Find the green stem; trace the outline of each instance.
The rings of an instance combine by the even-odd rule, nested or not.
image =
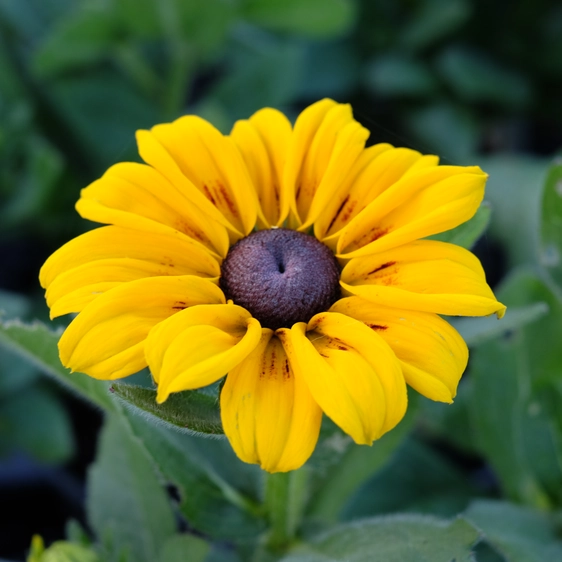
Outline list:
[[[158,4],[160,21],[166,37],[169,54],[169,68],[163,105],[164,113],[170,117],[176,117],[181,110],[195,65],[196,59],[194,50],[182,33],[180,16],[175,2],[171,0],[161,0]]]
[[[164,100],[164,110],[170,118],[175,118],[182,108],[189,86],[195,64],[195,59],[193,51],[185,41],[171,42],[171,57],[166,96]]]
[[[265,503],[270,525],[270,531],[267,543],[269,549],[275,551],[285,550],[294,540],[303,515],[307,493],[308,473],[306,469],[285,473],[267,474],[265,497]]]
[[[161,88],[160,79],[158,76],[131,45],[122,43],[115,48],[115,58],[122,71],[128,74],[135,83],[139,89],[149,97],[154,97]]]

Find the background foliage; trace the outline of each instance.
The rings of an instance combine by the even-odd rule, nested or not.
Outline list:
[[[475,0],[0,0],[0,309],[5,310],[0,337],[0,558],[23,561],[34,533],[44,535],[48,550],[35,538],[30,560],[91,562],[258,561],[314,562],[326,560],[529,562],[562,561],[561,523],[562,483],[562,159],[556,157],[562,143],[562,7],[553,0],[484,1]],[[440,154],[444,163],[478,164],[490,174],[485,205],[472,222],[442,237],[475,249],[508,312],[501,324],[492,319],[462,320],[457,325],[471,346],[471,361],[454,406],[430,403],[412,394],[408,419],[371,448],[355,447],[327,421],[317,450],[303,471],[266,482],[258,469],[239,463],[223,439],[203,439],[198,433],[221,433],[213,390],[183,394],[156,410],[146,375],[113,386],[75,375],[70,377],[57,361],[56,336],[40,324],[24,325],[10,319],[48,319],[36,276],[41,263],[57,247],[87,227],[72,208],[80,190],[116,161],[137,160],[133,131],[191,112],[204,116],[226,133],[235,121],[268,104],[294,117],[305,105],[325,96],[352,103],[357,119],[372,131],[371,139]],[[280,512],[279,496],[289,497],[288,512]],[[102,433],[95,438],[105,411]]]

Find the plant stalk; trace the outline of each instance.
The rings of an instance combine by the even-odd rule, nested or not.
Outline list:
[[[268,549],[275,552],[286,550],[294,541],[301,522],[307,500],[308,482],[308,472],[304,467],[299,470],[285,473],[268,474],[266,482],[265,501],[270,527],[267,543]]]

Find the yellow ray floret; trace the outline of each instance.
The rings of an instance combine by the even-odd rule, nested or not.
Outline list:
[[[243,361],[229,372],[221,396],[221,409],[224,430],[238,456],[244,461],[259,464],[266,470],[273,472],[292,470],[301,467],[314,450],[320,429],[322,411],[302,378],[298,376],[292,368],[281,342],[270,330],[264,330],[261,341],[255,350]]]
[[[146,344],[146,357],[154,378],[158,385],[158,401],[162,402],[173,392],[206,386],[221,378],[228,371],[243,360],[257,345],[261,336],[261,326],[244,308],[230,304],[222,305],[201,305],[182,311],[157,326],[151,331]]]
[[[282,338],[296,373],[305,380],[314,398],[325,413],[359,444],[370,444],[396,425],[404,415],[407,403],[406,388],[398,360],[384,340],[380,336],[360,322],[338,313],[328,312],[314,316],[307,325],[303,323],[295,324],[291,330],[284,330]]]
[[[451,403],[456,394],[457,386],[468,362],[468,349],[463,339],[451,325],[435,314],[387,307],[367,301],[358,297],[348,297],[340,300],[331,307],[330,311],[344,314],[363,322],[385,340],[400,362],[405,381],[421,394],[433,400]]]
[[[485,279],[484,271],[478,259],[470,252],[458,246],[442,242],[422,240],[363,258],[352,259],[344,268],[341,277],[341,286],[350,293],[382,305],[447,315],[460,315],[481,316],[495,313],[502,318],[506,307],[497,302]]]
[[[158,323],[188,307],[205,303],[224,304],[224,296],[218,287],[210,281],[193,276],[147,278],[134,281],[121,285],[109,291],[90,303],[71,323],[64,333],[59,343],[60,356],[63,364],[75,371],[83,372],[95,378],[110,380],[117,379],[134,373],[147,366],[144,354],[144,344],[149,331]]]

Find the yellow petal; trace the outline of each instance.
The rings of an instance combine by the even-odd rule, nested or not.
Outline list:
[[[372,202],[349,222],[342,230],[337,243],[337,252],[339,256],[348,259],[384,251],[455,227],[471,218],[479,207],[484,195],[484,188],[487,176],[477,167],[441,166],[426,166],[411,173],[407,173]]]
[[[327,415],[359,444],[370,444],[392,428],[402,419],[407,407],[406,386],[398,360],[386,342],[376,333],[361,322],[338,313],[326,312],[314,316],[307,326],[303,323],[295,324],[292,329],[278,331],[287,351],[296,376],[302,376],[316,401]]]
[[[248,120],[237,121],[230,135],[238,147],[244,159],[256,190],[265,222],[261,227],[281,226],[288,213],[288,196],[281,188],[283,171],[292,130],[291,124],[283,114],[275,109],[266,108],[257,112]]]
[[[292,218],[302,225],[302,221],[298,217],[297,204],[296,202],[297,194],[296,194],[303,163],[308,153],[311,144],[318,129],[329,110],[337,106],[337,103],[329,99],[323,99],[307,107],[298,117],[295,124],[287,156],[287,159],[282,179],[283,185],[283,189],[289,196],[289,205],[292,212]]]
[[[505,311],[505,306],[498,302],[486,282],[484,272],[478,258],[464,248],[443,242],[422,240],[383,252],[364,257],[350,260],[343,270],[341,276],[341,286],[350,293],[384,306],[449,315],[481,316],[495,313],[501,318]]]
[[[40,274],[41,285],[47,289],[46,295],[47,303],[51,309],[51,317],[81,310],[97,296],[122,283],[146,277],[173,275],[195,275],[214,279],[220,275],[220,268],[216,259],[203,247],[187,237],[133,230],[114,226],[109,226],[90,231],[70,241],[50,256],[42,268]]]
[[[207,386],[219,379],[242,361],[252,352],[260,340],[262,330],[260,324],[244,308],[231,304],[212,304],[192,307],[177,314],[156,326],[150,333],[146,343],[145,351],[146,359],[154,379],[158,384],[157,402],[161,403],[167,399],[170,393]]]
[[[329,126],[329,115],[319,130],[315,140],[319,139],[319,150],[328,150],[325,145],[329,145],[331,136],[336,136],[331,153],[331,157],[324,171],[313,168],[309,180],[304,174],[301,186],[301,193],[304,185],[317,185],[308,212],[304,219],[301,229],[304,230],[314,223],[323,213],[326,206],[334,199],[346,177],[364,150],[364,146],[369,134],[368,130],[352,119],[343,126],[336,121]],[[296,201],[301,201],[301,208],[305,210],[307,203],[304,196]]]
[[[240,236],[246,235],[254,229],[256,223],[258,206],[257,197],[250,176],[242,158],[232,139],[223,135],[208,122],[196,116],[188,115],[168,124],[157,125],[150,130],[152,134],[174,160],[183,174],[227,220],[232,230]]]
[[[386,341],[401,362],[403,373],[407,383],[420,393],[433,400],[451,403],[455,396],[459,381],[466,367],[468,359],[468,348],[459,333],[447,322],[435,314],[384,307],[356,297],[343,298],[334,304],[329,311],[342,313],[365,323]]]
[[[217,286],[210,281],[194,276],[160,277],[142,279],[123,284],[108,291],[90,303],[71,323],[63,334],[59,342],[60,357],[63,364],[74,371],[83,372],[95,378],[109,380],[120,378],[134,373],[145,367],[144,347],[146,338],[150,330],[161,321],[187,307],[205,303],[224,303],[224,295]]]
[[[379,144],[365,149],[343,184],[340,192],[329,201],[322,215],[315,225],[315,235],[320,239],[327,237],[331,239],[370,203],[383,192],[395,183],[420,160],[435,162],[435,158],[425,157],[415,151],[403,148],[395,148],[387,144]]]
[[[135,229],[162,233],[177,232],[185,235],[219,255],[224,257],[228,251],[229,237],[224,227],[204,214],[195,206],[160,173],[147,165],[132,163],[122,163],[111,167],[101,178],[82,190],[81,197],[76,206],[77,210],[83,217],[96,222],[107,223]]]
[[[299,116],[296,122],[288,153],[287,162],[283,179],[284,190],[291,195],[290,204],[294,226],[306,228],[317,218],[333,193],[339,189],[342,182],[361,153],[369,133],[353,119],[351,108],[348,104],[338,104],[331,100],[325,99],[306,108]]]
[[[322,412],[312,397],[306,384],[292,369],[281,342],[270,330],[265,329],[258,347],[241,363],[229,372],[221,394],[221,413],[225,432],[238,456],[246,462],[259,464],[267,472],[283,472],[296,469],[303,465],[313,452],[319,434]]]
[[[209,199],[206,194],[198,189],[183,173],[178,164],[152,131],[142,130],[137,130],[136,136],[139,153],[144,161],[158,171],[188,199],[193,205],[199,209],[203,216],[208,216],[229,229],[233,228],[227,219],[217,207]]]

